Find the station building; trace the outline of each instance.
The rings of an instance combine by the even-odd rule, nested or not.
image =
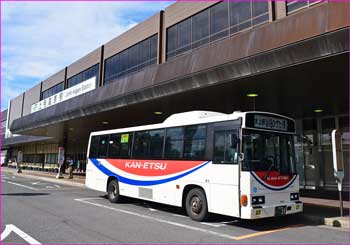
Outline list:
[[[346,174],[344,184],[345,190],[349,191],[349,49],[349,36],[350,8],[347,2],[315,1],[262,2],[246,1],[241,2],[177,2],[86,55],[11,100],[7,111],[1,114],[7,118],[2,122],[4,134],[2,150],[6,152],[8,159],[16,158],[19,151],[23,153],[23,163],[36,166],[40,169],[57,164],[58,147],[64,147],[66,153],[79,161],[78,171],[85,171],[87,146],[90,132],[94,131],[158,123],[175,113],[194,110],[208,110],[226,113],[237,111],[258,110],[282,114],[296,119],[297,127],[296,145],[297,163],[302,189],[337,190],[333,172],[330,131],[335,128],[342,130],[345,168]]]

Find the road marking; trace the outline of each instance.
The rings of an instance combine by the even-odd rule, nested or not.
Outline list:
[[[241,240],[258,236],[260,236],[264,235],[281,231],[288,230],[292,228],[300,227],[304,225],[303,224],[300,224],[296,225],[280,228],[277,229],[264,231],[252,233],[250,234],[239,236],[234,237],[235,240]]]
[[[12,182],[8,181],[7,183],[11,184],[25,188],[33,190],[39,190],[39,189],[24,185]]]
[[[230,221],[220,222],[221,223],[226,225],[236,223],[238,222],[238,218],[237,220]]]
[[[200,222],[202,224],[214,227],[218,227],[216,228],[226,226],[226,224],[218,223],[214,223]]]
[[[5,229],[1,235],[1,241],[2,241],[12,232],[16,233],[19,236],[30,244],[42,244],[36,240],[32,237],[23,231],[21,230],[17,227],[14,225],[10,224],[5,226]]]
[[[83,198],[79,199],[73,199],[76,201],[95,206],[111,210],[118,212],[127,214],[154,221],[188,229],[208,234],[214,235],[220,237],[227,238],[233,240],[241,240],[253,237],[260,236],[281,231],[289,230],[289,229],[303,226],[303,224],[300,224],[281,228],[270,230],[259,232],[257,232],[245,235],[239,236],[232,236],[227,234],[190,226],[183,224],[171,221],[169,221],[145,215],[111,207],[100,204],[87,201],[88,200],[101,200],[104,198]],[[203,224],[213,226],[217,224],[213,224],[202,222],[201,223]],[[231,221],[229,222],[221,222],[224,223],[232,223],[237,221]],[[172,215],[174,216],[178,216],[180,215],[174,214]],[[226,227],[226,224],[222,224],[225,225]],[[180,216],[183,217],[185,216]]]
[[[100,204],[86,201],[89,200],[94,200],[92,199],[88,199],[82,198],[84,199],[73,199],[76,201],[95,206],[111,210],[122,213],[131,215],[150,220],[171,225],[188,229],[196,231],[221,237],[230,239],[234,239],[233,237],[227,234],[217,232],[213,231],[186,225],[180,223],[164,220],[162,219],[149,216],[124,210],[111,207]],[[101,199],[103,198],[99,198],[97,199]]]
[[[187,218],[187,216],[176,214],[172,214],[172,216],[179,217],[185,218],[183,217]]]

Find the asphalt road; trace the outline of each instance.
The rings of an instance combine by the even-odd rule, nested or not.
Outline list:
[[[319,243],[349,243],[349,232],[343,229],[305,224],[296,216],[250,221],[241,220],[229,217],[215,216],[208,223],[200,223],[190,220],[181,209],[134,199],[126,199],[122,204],[111,204],[102,193],[83,188],[72,187],[64,185],[14,176],[8,173],[2,173],[2,198],[1,243],[9,244],[30,243],[53,244],[65,243],[73,244],[150,243],[206,243],[241,243]]]

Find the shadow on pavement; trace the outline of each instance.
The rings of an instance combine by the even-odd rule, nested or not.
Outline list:
[[[50,195],[50,193],[5,193],[5,194],[3,193],[1,194],[0,195],[3,196],[37,196]]]
[[[279,217],[266,218],[262,219],[250,220],[246,220],[233,217],[215,214],[210,214],[209,220],[205,221],[207,223],[223,223],[228,226],[235,227],[239,227],[253,230],[258,231],[267,231],[273,229],[280,229],[292,226],[318,225],[314,223],[307,223],[297,214],[287,216]],[[122,205],[129,204],[146,208],[150,208],[169,213],[170,214],[175,214],[187,217],[186,211],[180,207],[176,207],[163,204],[156,203],[128,197],[123,197],[120,203],[115,205]],[[99,197],[108,199],[107,195]]]

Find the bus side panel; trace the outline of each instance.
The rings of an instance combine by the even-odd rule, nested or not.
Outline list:
[[[182,193],[180,189],[177,189],[176,185],[180,183],[180,182],[173,181],[173,182],[163,184],[159,185],[149,186],[141,186],[131,185],[123,183],[119,183],[120,193],[122,195],[134,198],[142,199],[165,204],[177,206],[181,206],[181,197]]]
[[[88,161],[86,169],[86,178],[85,185],[89,188],[99,191],[106,192],[107,188],[107,184],[108,176],[107,176],[100,171],[95,165],[90,162],[90,159],[88,159]]]
[[[212,164],[210,169],[209,178],[211,194],[210,199],[209,208],[209,212],[232,216],[239,217],[239,193],[238,189],[239,179],[238,174],[239,168],[238,164],[233,165],[231,164]]]

